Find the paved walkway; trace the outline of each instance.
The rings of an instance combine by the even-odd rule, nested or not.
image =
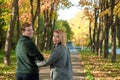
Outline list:
[[[72,55],[71,53],[71,58],[73,70],[73,80],[86,80],[85,77],[84,69],[82,64],[80,56],[79,57],[78,53],[73,53]],[[49,66],[47,67],[41,67],[40,70],[40,80],[50,80],[50,76],[48,75],[50,75],[50,71]]]

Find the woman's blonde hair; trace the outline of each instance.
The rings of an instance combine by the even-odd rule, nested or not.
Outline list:
[[[64,30],[60,29],[58,29],[54,31],[54,33],[58,33],[60,40],[62,45],[66,47],[66,32],[65,34]]]

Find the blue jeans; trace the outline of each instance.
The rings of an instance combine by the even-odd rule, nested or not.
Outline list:
[[[17,73],[16,76],[16,80],[39,80],[39,74],[25,74]]]

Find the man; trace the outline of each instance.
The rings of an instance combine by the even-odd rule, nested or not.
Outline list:
[[[19,39],[16,47],[16,53],[17,63],[16,76],[16,80],[39,80],[39,69],[37,65],[35,64],[36,60],[40,60],[40,61],[44,60],[44,57],[43,56],[38,50],[31,38],[33,37],[33,28],[31,24],[27,22],[26,22],[22,24],[22,28],[21,31],[22,29],[22,34]]]

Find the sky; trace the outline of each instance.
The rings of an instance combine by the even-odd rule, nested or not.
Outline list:
[[[60,20],[68,20],[74,17],[75,17],[76,13],[79,12],[80,12],[80,8],[76,6],[74,6],[68,9],[60,10],[58,12],[59,17],[58,15],[58,18]],[[78,5],[79,1],[80,0],[70,0],[74,5]]]

